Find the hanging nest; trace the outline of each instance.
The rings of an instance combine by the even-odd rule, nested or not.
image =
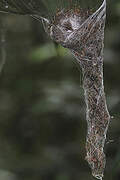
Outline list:
[[[103,3],[97,11],[93,13],[89,10],[84,10],[76,7],[69,9],[58,10],[52,21],[50,22],[43,19],[44,28],[51,38],[58,43],[59,43],[64,47],[69,49],[75,57],[77,61],[82,69],[83,73],[83,85],[85,97],[86,107],[87,132],[86,145],[86,159],[91,167],[93,176],[98,179],[102,179],[104,172],[105,165],[106,161],[104,152],[103,151],[104,146],[108,127],[110,119],[110,116],[107,108],[104,90],[103,79],[103,58],[104,36],[104,32],[106,13],[106,0]]]

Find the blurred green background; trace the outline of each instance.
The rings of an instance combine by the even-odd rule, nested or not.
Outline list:
[[[5,58],[6,62],[0,76],[0,180],[93,180],[90,169],[85,159],[85,149],[86,129],[84,93],[82,86],[82,73],[71,54],[65,49],[58,45],[53,43],[45,33],[43,29],[42,24],[27,16],[12,15],[0,13],[0,21],[2,22],[4,31],[2,32],[5,36],[4,49],[3,42],[0,42],[0,61]],[[110,113],[113,117],[110,124],[105,147],[105,151],[107,159],[105,174],[105,180],[120,180],[120,0],[107,0],[107,17],[105,33],[104,66],[104,80],[107,102]],[[51,13],[49,8],[58,0],[50,0],[47,4],[48,13]],[[59,1],[64,7],[64,0]],[[89,5],[93,2],[89,0]]]

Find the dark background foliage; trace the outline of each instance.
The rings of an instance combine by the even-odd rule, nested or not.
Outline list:
[[[86,161],[84,160],[85,154],[85,145],[86,129],[84,93],[82,87],[82,76],[81,71],[75,60],[69,52],[56,44],[52,43],[43,30],[42,24],[27,16],[15,15],[0,13],[1,39],[5,34],[5,42],[0,42],[0,62],[6,57],[6,62],[0,76],[0,180],[77,180],[81,179],[92,180],[91,172]],[[120,4],[119,0],[107,1],[107,17],[105,33],[104,66],[104,80],[107,102],[110,113],[113,117],[110,124],[105,148],[105,152],[107,157],[107,161],[104,180],[120,180]],[[35,6],[40,13],[48,16],[54,12],[56,5],[66,6],[66,0],[58,0],[42,1],[39,0],[37,6]],[[82,6],[92,6],[96,1],[82,1]],[[98,7],[100,3],[93,6]]]

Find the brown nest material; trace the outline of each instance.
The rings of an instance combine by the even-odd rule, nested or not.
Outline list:
[[[45,29],[52,39],[58,43],[59,43],[64,47],[69,49],[75,57],[77,61],[82,69],[83,75],[83,84],[86,106],[87,133],[86,144],[86,159],[91,167],[93,176],[98,179],[102,179],[104,173],[105,163],[106,163],[105,156],[103,150],[106,138],[106,135],[110,119],[110,116],[107,108],[104,90],[103,79],[103,62],[104,32],[106,13],[106,0],[103,3],[97,11],[92,14],[90,10],[84,10],[77,8],[73,8],[67,10],[63,9],[63,10],[57,12],[55,16],[53,21],[50,23],[44,19],[43,20],[44,25]]]

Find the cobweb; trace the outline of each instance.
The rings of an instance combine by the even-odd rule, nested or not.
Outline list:
[[[12,13],[16,14],[27,15],[36,14],[40,16],[44,15],[48,13],[47,11],[46,4],[44,1],[40,0],[1,0],[0,3],[0,10],[1,12]]]
[[[2,17],[0,17],[0,73],[1,73],[5,63],[6,59],[6,52],[5,41],[5,37],[6,33],[3,21],[2,22]]]

